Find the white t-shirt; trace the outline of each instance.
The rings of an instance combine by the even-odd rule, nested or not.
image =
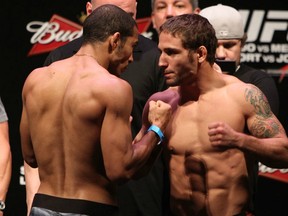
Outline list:
[[[4,122],[8,120],[7,114],[6,114],[4,106],[1,100],[1,97],[0,100],[0,122]]]

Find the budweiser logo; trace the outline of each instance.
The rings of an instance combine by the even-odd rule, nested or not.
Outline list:
[[[83,32],[82,31],[82,26],[64,18],[58,15],[53,15],[49,22],[33,21],[29,22],[26,27],[27,31],[31,32],[33,34],[30,40],[30,44],[34,44],[32,48],[28,54],[28,56],[49,52],[60,46],[61,46],[81,36]],[[137,20],[138,29],[140,33],[145,32],[151,24],[151,18],[143,18]]]
[[[48,22],[33,21],[28,23],[26,27],[27,31],[34,33],[30,41],[34,45],[28,54],[28,56],[39,54],[43,53],[48,52],[73,40],[81,36],[82,34],[82,26],[75,23],[57,15],[53,15],[50,21]]]
[[[276,169],[268,167],[260,163],[259,164],[259,175],[266,177],[271,178],[275,180],[276,180],[288,183],[288,169]]]

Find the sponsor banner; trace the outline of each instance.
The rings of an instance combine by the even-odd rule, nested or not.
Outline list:
[[[265,177],[273,179],[279,181],[283,182],[288,183],[288,169],[274,169],[266,166],[260,163],[259,164],[259,175]]]
[[[82,26],[78,24],[60,16],[61,15],[54,14],[49,22],[33,21],[29,22],[26,27],[27,31],[33,33],[32,38],[31,36],[30,43],[34,45],[30,51],[29,50],[28,56],[37,55],[49,52],[60,46],[64,45],[69,42],[79,37],[83,34],[82,30]],[[145,32],[149,27],[151,23],[151,18],[142,18],[137,20],[137,22],[139,33]],[[83,17],[81,17],[83,22]]]
[[[288,63],[288,17],[288,10],[261,10],[255,9],[253,10],[243,9],[239,11],[243,17],[245,29],[247,33],[248,38],[246,43],[242,50],[241,59],[242,62],[246,62],[255,67],[265,69],[269,73],[275,75],[280,75],[283,80],[283,77],[288,75],[287,67]]]
[[[66,19],[58,15],[53,15],[49,22],[33,21],[29,22],[26,27],[27,31],[34,33],[30,39],[30,43],[34,45],[28,54],[28,56],[40,54],[47,52],[49,52],[54,49],[67,43],[81,36],[82,34],[82,26]]]

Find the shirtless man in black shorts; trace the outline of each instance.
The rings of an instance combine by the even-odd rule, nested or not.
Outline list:
[[[25,82],[23,89],[23,109],[20,127],[23,156],[26,163],[33,168],[38,167],[41,183],[33,202],[30,215],[46,215],[55,212],[73,215],[117,215],[116,185],[136,176],[140,176],[143,170],[147,170],[146,165],[151,165],[154,159],[161,148],[157,143],[163,139],[162,134],[167,126],[171,111],[169,105],[160,101],[150,102],[149,120],[152,126],[141,140],[132,143],[131,126],[132,93],[131,86],[119,76],[133,59],[132,52],[138,40],[138,30],[134,19],[120,8],[112,5],[103,5],[92,12],[86,20],[83,26],[84,43],[76,54],[70,58],[56,62],[47,67],[40,68],[32,71]]]

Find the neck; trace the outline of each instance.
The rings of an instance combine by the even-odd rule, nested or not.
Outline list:
[[[189,101],[197,101],[200,95],[200,91],[196,83],[194,83],[190,85],[185,85],[179,86],[178,91],[180,96],[179,103],[179,104],[183,104]]]
[[[98,44],[96,45],[87,44],[87,45],[82,46],[79,50],[75,55],[76,56],[84,56],[92,58],[97,61],[97,63],[101,66],[106,69],[108,68],[108,57],[106,53],[102,50],[106,50],[105,48]]]
[[[96,57],[95,57],[92,55],[85,53],[78,53],[74,55],[77,56],[85,56],[90,57],[97,61]]]

